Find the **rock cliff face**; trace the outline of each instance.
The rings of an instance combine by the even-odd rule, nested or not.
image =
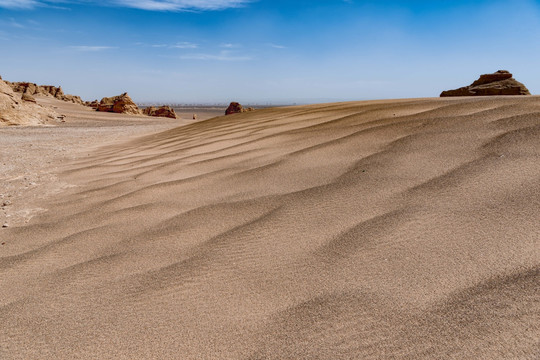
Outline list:
[[[23,94],[13,91],[12,87],[0,78],[0,126],[13,125],[39,125],[53,122],[57,119],[58,115],[57,113],[50,109],[45,108],[35,103],[35,99],[29,93],[23,93]]]
[[[51,96],[61,100],[78,104],[84,105],[84,103],[80,97],[74,95],[64,94],[62,88],[49,85],[38,85],[34,83],[24,82],[13,82],[11,83],[7,82],[11,87],[13,91],[23,94],[27,94],[32,97],[36,95]]]
[[[137,106],[132,100],[126,92],[124,94],[112,97],[106,97],[101,100],[97,107],[97,111],[107,112],[111,112],[129,114],[138,115],[142,113]]]
[[[175,112],[171,107],[167,106],[162,106],[158,108],[156,107],[152,106],[148,107],[143,110],[143,114],[150,116],[158,117],[177,118],[177,116]]]
[[[461,96],[482,96],[505,95],[531,95],[529,91],[525,86],[525,85],[517,81],[513,78],[511,73],[505,70],[500,70],[495,73],[481,75],[480,78],[468,86],[452,90],[443,91],[440,96],[442,97]]]
[[[228,108],[226,109],[225,114],[226,115],[251,111],[255,110],[252,107],[246,108],[245,108],[240,104],[237,102],[231,102]]]

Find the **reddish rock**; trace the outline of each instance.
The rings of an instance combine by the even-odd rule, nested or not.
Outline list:
[[[247,112],[255,110],[253,107],[245,108],[240,104],[237,102],[231,102],[229,106],[226,110],[225,115],[229,115],[231,114]]]
[[[149,107],[148,107],[143,110],[143,114],[150,116],[157,117],[177,118],[177,116],[174,110],[169,106],[162,106],[158,108],[151,106]]]
[[[103,98],[98,105],[97,111],[110,112],[139,115],[141,112],[137,106],[132,100],[126,92],[124,94],[117,96],[106,98],[108,97]]]
[[[99,101],[97,100],[93,100],[95,101],[86,101],[84,104],[84,105],[92,108],[96,110],[97,110],[97,109],[99,105]]]
[[[481,75],[480,78],[468,86],[452,90],[443,91],[440,96],[442,97],[461,96],[482,96],[505,95],[531,95],[529,91],[525,86],[525,85],[517,81],[513,78],[511,73],[505,70],[500,70],[495,73]]]
[[[244,110],[243,109],[242,105],[237,102],[231,102],[228,108],[226,109],[225,114],[226,115],[234,114],[236,113],[240,113]]]

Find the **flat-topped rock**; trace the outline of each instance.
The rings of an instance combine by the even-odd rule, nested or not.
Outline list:
[[[473,82],[471,85],[452,90],[443,91],[440,96],[442,97],[463,96],[483,96],[506,95],[531,95],[528,89],[521,83],[514,79],[509,71],[504,70],[500,70],[492,74],[487,74],[481,75],[479,79]]]

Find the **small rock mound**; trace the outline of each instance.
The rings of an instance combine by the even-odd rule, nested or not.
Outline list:
[[[245,108],[240,104],[237,102],[231,102],[228,108],[226,109],[225,114],[225,115],[229,115],[237,113],[241,113],[245,112],[254,111],[254,108],[250,107],[249,108]]]
[[[174,110],[169,106],[162,106],[158,108],[153,106],[149,106],[151,107],[148,107],[143,110],[143,114],[150,116],[157,117],[177,118],[177,116]]]
[[[473,82],[471,85],[452,90],[443,91],[440,96],[442,97],[463,96],[482,96],[505,95],[531,95],[529,91],[525,86],[525,85],[517,81],[513,78],[511,73],[505,70],[500,70],[492,74],[487,74],[481,75],[479,79]]]
[[[109,112],[138,115],[142,113],[137,106],[132,100],[127,93],[122,93],[124,94],[112,97],[106,97],[101,100],[97,107],[97,111],[105,112]]]

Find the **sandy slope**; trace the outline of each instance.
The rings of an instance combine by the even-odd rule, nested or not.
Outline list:
[[[74,186],[45,201],[49,210],[22,227],[11,227],[0,232],[4,245],[0,247],[0,359],[88,358],[111,359],[419,359],[538,359],[540,355],[540,101],[539,97],[428,99],[331,104],[266,110],[203,121],[128,142],[119,142],[65,164],[60,179]]]
[[[38,204],[40,199],[60,191],[71,185],[58,178],[58,168],[61,164],[92,154],[95,148],[150,133],[154,133],[192,123],[192,113],[177,119],[102,113],[80,105],[64,102],[51,97],[37,96],[37,102],[48,111],[55,111],[63,117],[63,122],[59,119],[44,126],[16,127],[0,127],[0,211],[0,225],[16,226],[26,223],[34,216],[46,208],[46,204]],[[223,113],[220,109],[205,109],[197,108],[197,113],[201,121]]]

